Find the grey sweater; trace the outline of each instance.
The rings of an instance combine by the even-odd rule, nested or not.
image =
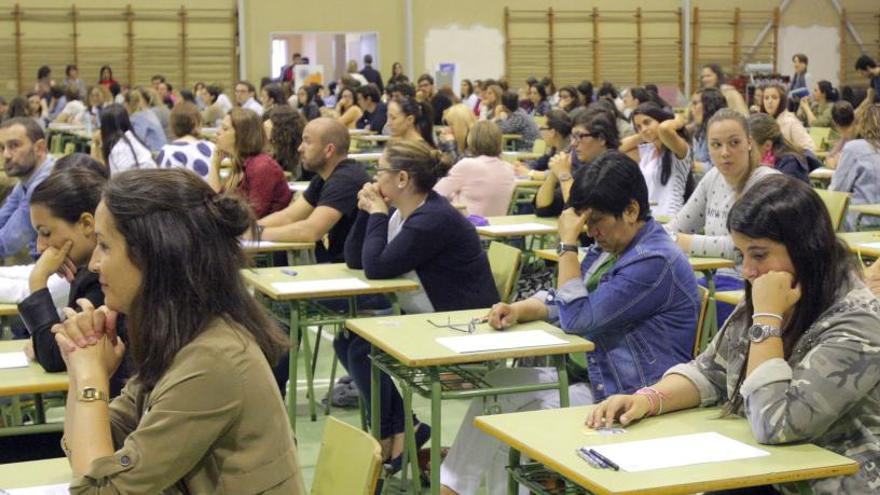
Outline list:
[[[666,227],[668,231],[693,234],[689,256],[717,257],[735,260],[739,265],[741,261],[737,256],[734,245],[726,226],[728,213],[738,197],[733,187],[729,185],[717,168],[713,167],[704,176],[697,186],[693,194],[671,222]],[[780,173],[776,170],[760,165],[752,173],[746,183],[744,191],[768,175]],[[718,273],[730,276],[738,276],[736,271],[729,269],[721,269]]]

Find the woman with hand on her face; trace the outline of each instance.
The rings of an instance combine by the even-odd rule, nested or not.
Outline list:
[[[627,153],[635,149],[639,157],[639,167],[645,177],[649,193],[649,201],[657,206],[651,210],[656,215],[668,216],[676,214],[681,208],[694,187],[694,181],[691,172],[693,161],[691,148],[684,130],[685,121],[661,109],[655,102],[640,103],[632,112],[632,121],[639,134],[621,140],[620,151]]]
[[[357,105],[355,91],[351,88],[346,86],[342,88],[339,94],[339,100],[336,106],[337,120],[349,129],[354,129],[358,121],[363,116],[363,110]]]
[[[662,412],[723,404],[723,414],[745,416],[758,443],[773,445],[807,441],[858,461],[862,468],[856,474],[810,481],[813,494],[871,493],[880,482],[880,456],[876,418],[880,416],[880,336],[880,303],[862,281],[859,268],[833,230],[828,212],[819,196],[807,184],[783,175],[763,179],[743,195],[730,211],[727,223],[737,250],[742,254],[746,296],[710,344],[694,361],[670,368],[659,382],[632,395],[615,395],[604,401],[587,418],[588,427],[610,426],[615,420],[624,425]],[[795,486],[781,485],[783,493],[799,493]],[[776,493],[769,486],[758,493]],[[753,493],[746,490],[723,493]]]
[[[63,444],[74,475],[70,488],[71,493],[256,493],[305,494],[290,424],[270,367],[285,352],[287,340],[247,290],[238,270],[246,264],[237,238],[254,223],[251,212],[239,199],[217,194],[192,172],[176,169],[138,170],[118,174],[108,183],[95,214],[95,233],[98,244],[90,263],[103,289],[106,305],[95,310],[90,304],[53,329],[70,377],[70,399],[67,403]],[[107,403],[108,380],[121,361],[127,346],[133,374],[119,397]],[[125,314],[129,332],[126,345],[117,338],[116,320],[119,314]]]
[[[56,171],[36,187],[30,201],[30,212],[32,224],[37,233],[37,249],[41,253],[29,277],[30,295],[18,305],[19,313],[30,334],[34,358],[48,372],[64,372],[66,368],[51,328],[61,321],[48,288],[48,279],[56,272],[70,283],[68,305],[64,310],[66,317],[70,317],[78,307],[103,305],[104,297],[97,275],[88,269],[88,262],[97,243],[95,229],[95,211],[108,178],[81,165]],[[110,393],[117,396],[127,375],[124,371],[113,376]]]
[[[215,146],[207,181],[216,192],[233,193],[245,198],[258,219],[284,208],[289,204],[292,195],[281,167],[266,151],[266,138],[261,118],[253,111],[235,107],[223,120],[216,138]],[[220,179],[220,169],[225,158],[232,162],[231,172],[224,182]]]
[[[358,195],[359,215],[346,240],[345,259],[349,267],[364,270],[366,277],[372,279],[403,277],[417,281],[422,289],[398,294],[401,309],[408,314],[428,313],[489,307],[500,300],[487,259],[473,225],[444,198],[432,190],[438,179],[444,175],[448,167],[442,153],[418,141],[389,141],[378,164],[375,183],[366,183]],[[401,469],[404,425],[403,402],[390,378],[383,373],[381,379],[381,435],[392,473]],[[369,342],[352,333],[336,339],[334,345],[337,355],[354,380],[363,397],[368,401],[371,394],[370,381]],[[414,420],[417,447],[423,445],[431,436],[430,426]]]
[[[613,115],[598,106],[591,106],[589,110],[579,114],[573,123],[571,134],[571,150],[562,149],[549,160],[547,176],[536,194],[534,201],[536,215],[542,217],[555,217],[559,216],[568,200],[573,181],[573,175],[579,166],[586,166],[604,152],[610,150],[616,150],[620,144]]]

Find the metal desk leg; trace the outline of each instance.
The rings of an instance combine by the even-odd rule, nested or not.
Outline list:
[[[440,378],[436,371],[432,369],[431,392],[431,444],[430,449],[431,457],[430,461],[431,473],[431,495],[439,495],[441,482],[440,477],[441,455],[441,430],[442,426],[441,413],[441,387]]]
[[[569,407],[569,385],[566,364],[567,355],[563,354],[561,355],[556,355],[552,357],[557,370],[560,399],[560,407],[563,408]]]
[[[702,351],[714,337],[718,330],[717,315],[717,303],[715,297],[716,289],[714,279],[714,270],[705,270],[703,273],[706,279],[706,283],[708,291],[708,299],[705,317],[704,319],[703,330],[701,334],[700,351]]]
[[[518,483],[514,477],[512,472],[514,468],[520,464],[520,452],[512,447],[509,450],[509,462],[510,470],[508,474],[508,495],[518,495],[519,488]]]
[[[370,428],[374,438],[381,442],[380,419],[380,398],[378,393],[380,385],[380,369],[375,365],[381,351],[375,346],[371,344],[371,382],[370,407]]]
[[[289,320],[290,343],[289,360],[289,376],[287,394],[287,403],[289,420],[294,433],[296,432],[297,395],[297,373],[298,351],[300,339],[299,316],[299,303],[296,301],[290,301],[289,306],[290,313]]]
[[[311,362],[312,364],[312,349],[311,349],[309,332],[307,327],[304,324],[300,330],[302,342],[304,361],[304,366],[305,370],[308,401],[309,410],[311,421],[316,421],[316,402],[314,392],[314,383]]]
[[[406,485],[406,470],[408,466],[412,474],[411,486],[414,494],[420,493],[421,489],[421,485],[420,472],[418,462],[418,453],[417,446],[415,442],[415,431],[413,419],[412,402],[413,395],[411,387],[401,382],[400,386],[403,397],[404,413],[404,447],[402,469],[403,484]],[[373,396],[378,394],[379,390],[373,390]]]

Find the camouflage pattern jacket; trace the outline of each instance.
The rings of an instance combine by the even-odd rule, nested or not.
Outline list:
[[[795,442],[810,442],[858,461],[862,469],[855,475],[817,480],[810,482],[814,495],[824,495],[880,493],[880,303],[861,280],[852,279],[848,287],[841,288],[835,301],[801,337],[787,361],[780,358],[768,360],[753,371],[740,388],[743,406],[736,413],[747,418],[757,442],[767,444],[783,444]],[[747,331],[752,321],[742,302],[734,311],[711,344],[693,361],[673,367],[665,374],[679,374],[688,378],[699,390],[701,406],[706,407],[726,402],[735,389],[750,347]],[[794,485],[781,485],[780,489],[787,493],[796,493]]]

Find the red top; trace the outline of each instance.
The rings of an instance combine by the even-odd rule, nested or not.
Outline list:
[[[117,82],[113,79],[103,79],[98,82],[98,84],[102,85],[109,90],[110,86],[114,83]]]
[[[246,198],[255,215],[258,219],[284,208],[289,204],[292,194],[286,181],[283,170],[279,164],[268,154],[262,153],[247,159],[244,163],[244,175],[236,191],[241,197]]]

